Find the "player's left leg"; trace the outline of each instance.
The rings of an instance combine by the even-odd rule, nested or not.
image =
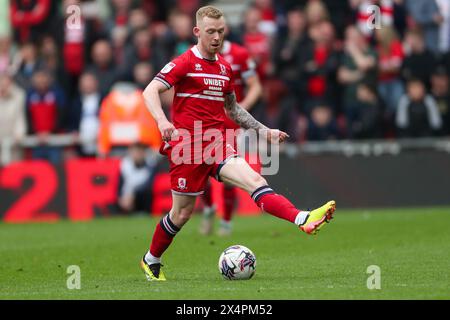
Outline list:
[[[252,169],[244,159],[238,157],[227,161],[219,167],[217,173],[221,181],[238,187],[248,192],[259,207],[264,211],[279,218],[289,221],[299,226],[301,230],[309,234],[314,234],[322,227],[324,223],[330,221],[335,210],[335,201],[330,201],[321,207],[311,211],[303,211],[298,209],[287,199],[283,196],[275,193],[268,185],[267,181],[258,173]]]

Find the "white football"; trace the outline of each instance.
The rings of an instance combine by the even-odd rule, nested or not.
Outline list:
[[[252,251],[248,248],[244,246],[240,245],[233,245],[224,250],[220,256],[218,264],[219,270],[224,278],[228,280],[244,280],[252,278],[255,272],[256,268],[256,257]]]

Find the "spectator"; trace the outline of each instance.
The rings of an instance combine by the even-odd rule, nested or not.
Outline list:
[[[99,87],[101,95],[105,95],[107,94],[118,77],[118,72],[115,65],[113,61],[112,48],[109,42],[105,40],[98,40],[94,45],[92,49],[92,57],[93,63],[85,70],[92,73],[93,73],[99,81],[100,87]]]
[[[338,70],[338,81],[344,86],[343,95],[343,109],[348,124],[351,124],[356,116],[357,91],[358,85],[362,82],[366,82],[373,86],[377,86],[376,67],[377,57],[376,53],[369,45],[362,33],[355,26],[350,26],[346,28],[345,49],[341,64]]]
[[[146,88],[153,78],[155,74],[154,73],[154,69],[153,65],[147,62],[141,62],[137,64],[136,64],[133,70],[133,81],[139,88],[143,90]]]
[[[276,33],[277,29],[277,19],[272,0],[254,0],[253,5],[261,11],[261,20],[259,24],[259,30],[270,37],[271,37]]]
[[[439,27],[444,21],[437,5],[436,0],[405,0],[405,5],[409,14],[409,27],[414,28],[419,27],[423,31],[426,48],[436,55],[439,53]]]
[[[113,53],[111,59],[107,64],[115,64],[118,70],[126,62],[125,57],[125,50],[128,39],[132,34],[134,24],[136,19],[133,20],[133,25],[130,24],[130,18],[133,7],[133,0],[114,0],[109,2],[110,10],[110,15],[104,24],[104,29],[107,35],[103,38],[110,39],[110,49]],[[109,83],[105,86],[102,85],[102,94],[106,94],[113,83]],[[101,47],[105,50],[105,41],[98,39],[94,44],[95,47],[98,43],[102,43]],[[93,47],[91,50],[91,56],[93,52]],[[120,77],[119,73],[115,76]],[[104,90],[106,86],[108,90]]]
[[[90,157],[97,155],[97,139],[99,131],[99,118],[100,106],[102,101],[102,97],[100,93],[98,80],[94,74],[87,72],[81,75],[79,85],[79,95],[74,100],[71,106],[68,128],[73,132],[78,133],[78,139],[80,143],[80,148],[79,152],[81,156]]]
[[[139,143],[134,143],[129,147],[127,156],[122,159],[120,165],[119,189],[118,200],[118,205],[121,211],[128,213],[135,211],[140,211],[148,213],[151,211],[152,203],[152,188],[153,180],[157,163],[154,152],[148,149],[147,145]]]
[[[52,74],[52,78],[67,92],[69,91],[70,87],[68,82],[67,75],[63,68],[62,61],[58,46],[54,38],[50,35],[46,35],[42,37],[41,43],[39,49],[39,55],[42,62],[42,66]]]
[[[397,31],[402,39],[404,38],[405,32],[407,28],[407,21],[408,15],[404,0],[393,0],[394,4],[394,26]]]
[[[8,160],[19,160],[21,157],[17,143],[21,141],[25,136],[26,132],[25,99],[25,91],[15,84],[14,83],[11,76],[6,73],[0,73],[0,145],[4,139],[10,139],[13,145],[12,154],[12,159]],[[7,163],[2,161],[5,155],[2,155],[2,148],[0,147],[0,165],[6,165]]]
[[[378,96],[376,88],[366,83],[360,83],[357,88],[357,98],[355,106],[355,113],[351,123],[349,124],[350,132],[350,137],[357,139],[364,139],[379,138],[381,134],[380,125],[380,119],[382,108],[381,102]]]
[[[196,11],[200,7],[201,7],[200,0],[176,0],[176,7],[179,8],[180,11],[188,15],[189,16],[194,16]]]
[[[338,131],[336,122],[333,113],[333,109],[330,105],[323,101],[318,100],[313,105],[309,114],[308,121],[307,140],[318,141],[333,140],[338,138]]]
[[[449,76],[444,67],[440,65],[433,73],[431,77],[431,93],[436,101],[441,117],[443,121],[443,133],[446,135],[450,134],[450,103],[449,80]]]
[[[322,0],[326,7],[326,12],[330,13],[329,18],[335,28],[336,32],[336,37],[339,39],[343,39],[344,35],[343,33],[346,27],[350,22],[352,17],[352,13],[349,1]]]
[[[128,47],[125,54],[125,58],[124,67],[122,71],[122,80],[131,81],[133,77],[133,72],[134,68],[138,63],[143,62],[149,62],[153,65],[156,70],[162,69],[164,62],[164,56],[160,54],[163,50],[158,45],[153,38],[151,34],[147,28],[143,28],[136,31],[133,35],[133,40],[132,44]]]
[[[385,104],[389,116],[393,116],[399,101],[404,92],[403,82],[402,81],[400,72],[404,57],[402,45],[394,28],[389,26],[384,26],[376,31],[377,49],[379,62],[378,65],[378,91]]]
[[[276,37],[272,52],[272,56],[273,72],[276,77],[281,79],[288,87],[292,93],[298,92],[298,88],[300,87],[299,78],[300,69],[301,67],[300,62],[303,51],[309,41],[306,31],[306,22],[304,13],[300,8],[296,8],[287,12],[287,33]]]
[[[308,25],[312,26],[323,21],[329,21],[329,14],[327,8],[324,3],[320,0],[309,0],[305,8],[306,17]]]
[[[126,73],[126,51],[128,43],[129,33],[128,28],[123,26],[119,26],[114,28],[111,32],[111,38],[110,40],[113,52],[113,58],[114,62],[118,67],[120,69],[119,73],[121,77]]]
[[[192,33],[193,22],[191,16],[179,11],[175,9],[170,13],[168,21],[168,28],[162,38],[163,47],[166,48],[166,60],[170,60],[179,55],[183,53],[196,43]]]
[[[50,161],[55,164],[59,162],[60,158],[60,151],[57,147],[47,146],[49,135],[57,133],[61,131],[63,126],[63,119],[65,115],[65,98],[63,92],[54,85],[52,77],[49,71],[42,69],[35,72],[32,78],[32,87],[28,94],[27,101],[27,110],[30,133],[37,135],[39,146],[32,150],[32,157],[35,159],[45,159]]]
[[[129,15],[128,26],[129,31],[130,29],[130,34],[134,34],[135,31],[145,28],[149,29],[150,25],[150,21],[151,21],[144,10],[140,8],[136,8],[132,10],[131,10]]]
[[[306,112],[309,112],[309,102],[316,100],[326,100],[337,101],[337,84],[336,75],[340,60],[340,54],[334,48],[335,34],[333,25],[329,22],[324,20],[315,24],[310,27],[310,38],[313,40],[303,50],[302,61],[300,62],[303,67],[300,74],[300,83],[304,86],[301,90],[304,94]]]
[[[126,25],[122,23],[118,24],[111,23],[112,28],[109,35],[113,49],[115,63],[119,66],[125,65],[120,68],[121,78],[123,80],[129,80],[131,71],[130,68],[126,74],[128,63],[126,50],[130,44],[130,39],[140,30],[145,29],[149,29],[150,22],[144,10],[138,8],[130,9],[128,16]]]
[[[101,105],[100,114],[100,128],[98,140],[98,151],[100,156],[115,155],[122,155],[123,150],[133,142],[138,141],[156,149],[160,147],[162,140],[156,122],[151,115],[147,108],[141,91],[134,84],[126,83],[117,83],[103,101]]]
[[[12,74],[15,73],[17,67],[18,61],[16,57],[16,53],[12,44],[10,36],[4,36],[0,35],[0,74],[4,73],[8,73]]]
[[[118,26],[127,26],[129,18],[129,14],[132,9],[132,0],[112,0],[110,3],[112,11],[112,15],[106,25],[107,30],[112,30]]]
[[[439,9],[439,11],[442,16],[442,22],[439,26],[439,44],[438,49],[440,54],[446,54],[450,49],[450,2],[447,0],[436,0],[437,5]]]
[[[175,5],[175,0],[170,0],[166,1],[142,1],[141,6],[140,4],[141,7],[152,22],[156,22],[160,23],[166,21],[170,11]]]
[[[269,37],[259,29],[259,25],[262,20],[262,16],[261,11],[257,8],[251,7],[245,12],[244,21],[244,30],[242,36],[242,44],[248,49],[250,56],[254,59],[257,66],[257,72],[261,81],[264,82],[270,72],[270,53],[271,41]]]
[[[407,31],[405,36],[404,45],[406,48],[406,56],[403,62],[402,69],[402,75],[405,80],[412,78],[419,78],[429,89],[430,85],[430,80],[431,72],[436,68],[437,60],[433,53],[426,48],[423,33],[418,29],[412,29]]]
[[[426,88],[423,82],[419,79],[411,78],[407,83],[407,93],[401,98],[396,116],[396,123],[400,137],[425,137],[437,134],[442,126],[442,120],[435,99],[430,95],[426,93]]]
[[[31,79],[35,71],[43,67],[43,62],[40,58],[38,53],[38,49],[36,45],[30,42],[22,45],[19,51],[19,54],[17,67],[17,71],[15,74],[15,80],[17,83],[19,85],[27,91],[31,89]]]
[[[93,44],[103,33],[97,20],[89,15],[89,11],[82,7],[83,3],[79,0],[64,0],[62,3],[62,13],[58,18],[53,21],[53,34],[60,52],[61,67],[65,75],[65,91],[70,99],[75,98],[79,77],[88,64],[90,50]],[[67,12],[68,6],[81,6],[83,14],[77,20],[69,19],[69,15],[73,15],[72,11]],[[72,23],[78,23],[74,26]]]
[[[15,39],[20,43],[25,43],[31,41],[37,41],[41,33],[46,33],[50,21],[49,17],[51,12],[54,12],[57,3],[49,0],[37,0],[33,1],[25,0],[10,0],[11,22],[16,34]]]

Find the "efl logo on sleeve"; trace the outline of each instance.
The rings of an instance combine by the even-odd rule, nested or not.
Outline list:
[[[171,71],[176,65],[175,63],[171,62],[169,62],[169,63],[165,65],[163,69],[162,68],[161,73],[167,73]]]

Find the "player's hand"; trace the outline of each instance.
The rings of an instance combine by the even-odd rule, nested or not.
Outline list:
[[[162,139],[165,141],[169,141],[173,138],[176,138],[177,134],[178,136],[178,132],[176,129],[173,124],[168,121],[164,121],[159,123],[158,122],[158,127],[162,136]]]
[[[281,131],[277,129],[269,129],[263,133],[266,135],[267,135],[267,140],[271,143],[281,143],[285,141],[290,136],[285,132]]]

